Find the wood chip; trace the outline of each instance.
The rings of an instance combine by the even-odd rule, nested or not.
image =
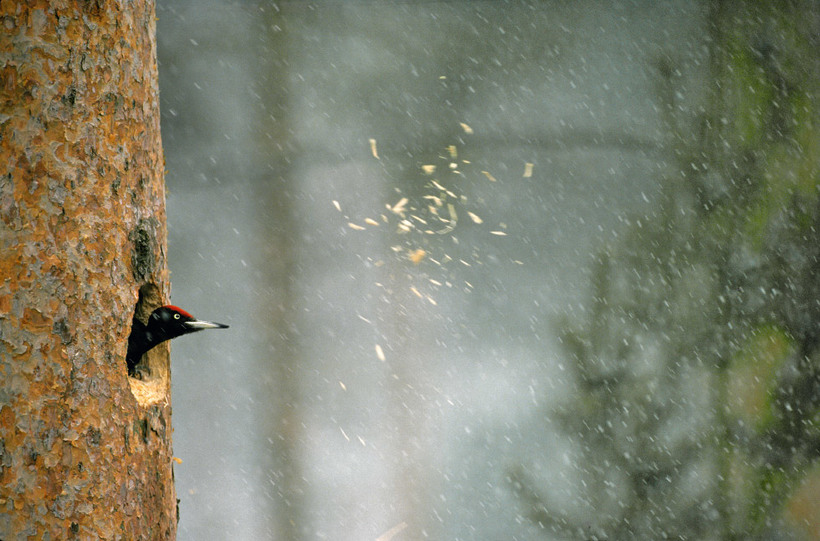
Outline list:
[[[526,163],[525,164],[525,169],[523,174],[523,178],[529,178],[532,176],[534,164],[529,162],[528,162]]]
[[[408,257],[414,264],[418,265],[425,257],[427,255],[425,250],[419,248],[409,253]]]
[[[482,171],[480,172],[486,176],[490,181],[495,182],[496,182],[497,179],[490,173],[487,171]]]
[[[472,134],[475,132],[474,131],[470,126],[465,123],[461,122],[460,125],[466,134]]]
[[[396,214],[400,214],[406,211],[405,205],[407,204],[409,198],[403,197],[392,207],[388,207],[392,212]]]
[[[374,158],[379,159],[380,159],[378,154],[377,147],[376,139],[370,137],[369,141],[371,152]]]
[[[382,348],[379,344],[375,344],[375,350],[377,357],[380,361],[385,361],[386,359],[384,352]]]

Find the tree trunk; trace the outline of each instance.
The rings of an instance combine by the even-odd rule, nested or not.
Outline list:
[[[157,78],[154,4],[151,0],[122,3],[69,0],[0,2],[0,347],[0,539],[174,539],[177,519],[173,481],[167,345],[149,354],[150,377],[142,381],[127,378],[125,358],[127,339],[139,292],[141,317],[169,296],[164,195]]]

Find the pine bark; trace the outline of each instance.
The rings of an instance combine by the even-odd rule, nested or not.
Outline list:
[[[127,2],[32,0],[0,3],[0,539],[174,539],[177,515],[173,476],[167,345],[151,356],[152,377],[143,382],[127,378],[125,357],[127,339],[138,296],[143,300],[139,315],[168,297],[164,192],[157,78],[154,1]]]

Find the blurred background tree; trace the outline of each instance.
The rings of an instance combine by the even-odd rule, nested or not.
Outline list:
[[[709,2],[709,89],[701,106],[690,112],[678,106],[675,57],[663,55],[656,60],[658,104],[676,157],[662,177],[662,202],[655,214],[632,219],[623,238],[602,248],[595,265],[591,308],[585,321],[565,321],[562,340],[575,380],[575,397],[557,410],[560,424],[573,443],[572,459],[581,495],[574,506],[558,506],[549,490],[541,490],[525,464],[510,469],[510,479],[533,520],[554,533],[592,539],[820,539],[818,492],[820,443],[820,140],[817,96],[819,76],[817,11],[807,2],[733,3]]]

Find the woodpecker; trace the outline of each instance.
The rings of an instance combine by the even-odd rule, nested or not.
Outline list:
[[[129,338],[126,359],[128,373],[131,377],[137,375],[136,367],[145,353],[162,342],[175,338],[182,335],[200,331],[205,329],[228,328],[229,326],[224,324],[198,320],[185,310],[172,305],[167,305],[155,309],[149,317],[147,326],[134,317],[132,324],[132,329]]]

